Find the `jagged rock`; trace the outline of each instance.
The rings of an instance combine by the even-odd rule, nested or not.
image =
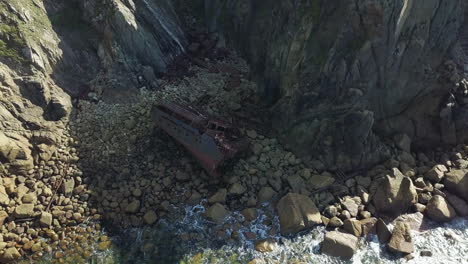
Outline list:
[[[15,216],[19,218],[23,218],[32,217],[34,214],[34,205],[32,204],[24,204],[17,206],[15,209]]]
[[[444,176],[445,172],[449,171],[448,170],[444,165],[435,165],[434,167],[427,172],[426,171],[425,178],[431,181],[436,183],[441,181]]]
[[[144,222],[148,225],[150,225],[154,224],[157,220],[157,215],[155,211],[151,210],[149,211],[147,211],[143,217]]]
[[[409,225],[403,222],[399,221],[397,222],[396,222],[393,230],[391,238],[388,244],[388,247],[391,252],[399,252],[407,254],[414,252],[414,246],[412,242]]]
[[[428,217],[437,222],[447,222],[451,220],[456,217],[456,212],[454,208],[445,200],[445,198],[439,195],[434,195],[427,205],[426,208],[425,212]]]
[[[281,233],[285,235],[288,234],[293,234],[317,224],[321,224],[321,219],[319,211],[312,200],[308,197],[304,195],[294,193],[290,193],[281,198],[277,205],[277,210],[279,217],[280,221]]]
[[[351,259],[357,249],[358,243],[358,238],[350,234],[343,233],[336,231],[326,232],[324,240],[321,245],[321,252],[331,256],[344,258],[345,259]]]
[[[220,189],[212,196],[208,199],[208,201],[210,204],[219,203],[225,203],[227,194],[227,190],[225,188],[221,188],[223,189]]]
[[[343,228],[346,232],[351,234],[357,237],[360,237],[362,233],[362,225],[360,221],[356,219],[348,219],[343,222]]]
[[[277,193],[272,188],[267,186],[268,187],[262,187],[259,192],[258,195],[258,204],[262,204],[266,202],[270,202]]]
[[[223,222],[224,218],[229,214],[229,211],[226,210],[224,206],[219,203],[215,203],[215,204],[208,208],[205,213],[205,217],[209,220],[219,224]]]
[[[385,244],[389,242],[391,238],[392,234],[385,223],[382,219],[378,219],[376,225],[376,230],[378,237],[379,241],[381,244]]]
[[[466,202],[462,199],[457,196],[447,192],[445,192],[445,197],[448,202],[455,210],[458,216],[468,216],[468,203]]]
[[[410,178],[403,175],[398,169],[394,168],[391,175],[387,175],[382,179],[377,182],[378,190],[372,195],[372,201],[377,211],[394,216],[406,212],[413,204],[417,202],[417,192]]]
[[[39,221],[40,225],[43,226],[47,227],[51,226],[53,218],[52,214],[47,212],[42,212]]]
[[[448,190],[452,193],[462,198],[466,201],[468,202],[468,177],[466,176],[467,172],[466,170],[450,170],[452,171],[446,173],[445,175],[444,184],[447,190]]]
[[[271,252],[275,250],[278,247],[277,242],[276,240],[272,238],[267,238],[269,239],[264,239],[255,241],[255,249],[260,252],[264,253],[267,252]]]

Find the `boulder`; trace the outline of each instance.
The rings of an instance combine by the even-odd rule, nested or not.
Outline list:
[[[19,259],[21,256],[21,255],[18,250],[14,247],[12,247],[6,249],[3,254],[0,255],[0,263],[10,263],[14,261]]]
[[[451,193],[455,194],[461,198],[468,202],[468,176],[466,176],[467,172],[467,170],[450,170],[452,171],[446,173],[445,176],[444,182],[445,188],[451,192]]]
[[[344,231],[353,235],[357,237],[360,237],[362,233],[362,225],[360,221],[356,219],[352,218],[354,219],[348,219],[343,222],[343,227]]]
[[[393,167],[391,175],[387,175],[376,183],[378,187],[373,194],[372,199],[374,205],[377,211],[383,213],[388,214],[391,216],[395,216],[405,212],[415,203],[417,202],[417,192],[410,178],[405,176],[397,169]]]
[[[412,242],[409,225],[403,222],[399,221],[397,222],[396,222],[393,230],[391,238],[387,246],[391,252],[398,253],[398,252],[408,254],[414,252],[414,246]]]
[[[126,206],[125,211],[128,213],[137,213],[139,211],[140,207],[140,202],[139,200],[135,200],[131,202]]]
[[[258,204],[262,204],[266,202],[270,202],[277,193],[270,187],[262,187],[259,192],[258,195]]]
[[[324,173],[320,175],[312,175],[307,182],[308,183],[308,187],[312,190],[315,190],[327,187],[331,185],[335,182],[335,178],[330,174],[328,173]]]
[[[224,218],[229,214],[229,211],[226,210],[224,206],[219,203],[215,203],[215,204],[208,208],[205,213],[205,217],[209,220],[219,224],[223,222]]]
[[[247,208],[243,210],[242,209],[241,213],[246,221],[252,221],[256,219],[257,217],[257,212],[255,208]]]
[[[227,194],[227,190],[225,188],[221,188],[223,189],[220,189],[212,196],[208,199],[208,201],[210,204],[219,203],[225,203]]]
[[[435,183],[437,183],[441,181],[444,176],[445,172],[449,171],[448,170],[444,165],[442,165],[438,164],[440,165],[436,165],[424,174],[425,178]]]
[[[232,195],[239,195],[243,194],[246,190],[246,188],[240,184],[238,183],[234,183],[229,189],[229,194]]]
[[[445,200],[445,198],[439,195],[434,195],[427,205],[426,208],[425,212],[428,217],[437,222],[447,222],[451,220],[456,217],[456,212],[454,208]]]
[[[255,249],[259,252],[265,253],[266,252],[271,252],[275,250],[278,247],[277,242],[275,239],[271,238],[266,238],[268,239],[264,239],[255,241],[254,246],[255,244]]]
[[[358,245],[358,238],[350,234],[344,233],[337,231],[326,232],[324,240],[321,245],[321,252],[331,256],[344,258],[345,259],[351,259],[357,249]]]
[[[424,216],[422,213],[418,212],[415,213],[402,215],[397,218],[392,222],[394,226],[396,223],[397,222],[403,222],[409,225],[410,229],[415,231],[419,231],[421,227],[423,222]]]
[[[345,197],[341,202],[342,207],[347,210],[348,210],[350,214],[352,217],[356,217],[358,213],[358,205],[355,200],[352,199],[348,197]]]
[[[378,220],[377,218],[373,217],[369,218],[360,220],[362,229],[362,234],[365,236],[372,233],[376,233],[376,224]]]
[[[308,197],[304,195],[293,193],[289,193],[280,200],[277,205],[277,209],[280,221],[281,233],[284,235],[296,233],[312,226],[318,224],[322,223],[321,218],[319,211],[312,200]]]
[[[143,217],[144,222],[148,225],[150,225],[154,224],[157,220],[157,215],[155,211],[151,210],[149,211],[147,211]]]
[[[8,217],[8,213],[5,211],[0,211],[0,226],[4,226],[3,225],[5,221]]]
[[[392,234],[385,223],[382,219],[378,219],[376,225],[376,230],[379,242],[382,244],[385,244],[389,242],[391,238]]]
[[[468,203],[464,201],[464,200],[453,194],[446,192],[445,193],[445,197],[449,204],[455,209],[456,213],[460,216],[468,216]]]
[[[47,227],[51,226],[53,218],[52,214],[48,212],[43,211],[41,214],[39,221],[40,225],[46,227]]]
[[[341,219],[335,216],[331,218],[330,217],[328,224],[328,226],[333,227],[339,227],[343,226],[344,223],[343,222]]]
[[[32,204],[24,204],[17,206],[15,209],[15,216],[18,218],[25,218],[32,217],[34,214],[34,205]]]
[[[293,192],[299,192],[304,186],[305,188],[305,183],[303,178],[299,175],[292,175],[287,178],[287,181]]]

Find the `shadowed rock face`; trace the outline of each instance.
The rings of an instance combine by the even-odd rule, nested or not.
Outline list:
[[[446,98],[452,84],[441,84],[441,66],[450,48],[456,41],[458,31],[463,20],[462,0],[399,1],[335,1],[316,0],[302,1],[229,1],[205,1],[206,21],[213,31],[220,31],[239,48],[251,64],[262,93],[272,106],[273,127],[278,130],[296,153],[307,159],[320,159],[343,169],[350,169],[373,163],[385,157],[389,153],[376,136],[404,132],[422,142],[449,142],[447,130],[451,127],[442,127],[439,119],[440,105]]]

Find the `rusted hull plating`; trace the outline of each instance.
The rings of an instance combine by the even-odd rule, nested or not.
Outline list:
[[[231,147],[222,145],[216,140],[216,136],[211,135],[205,131],[201,131],[186,122],[179,120],[169,113],[161,111],[157,109],[153,109],[153,117],[159,127],[161,128],[173,138],[184,146],[199,162],[202,167],[206,170],[208,174],[214,177],[219,177],[220,173],[217,169],[229,160],[235,158],[248,147],[248,143],[245,139],[241,139],[234,143]]]

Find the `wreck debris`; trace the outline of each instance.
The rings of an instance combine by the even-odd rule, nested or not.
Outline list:
[[[212,177],[220,177],[220,169],[226,165],[248,149],[249,143],[245,137],[242,137],[240,131],[231,123],[220,119],[212,118],[190,106],[185,106],[174,103],[163,103],[154,107],[152,111],[153,120],[167,133],[191,152],[201,165]]]

